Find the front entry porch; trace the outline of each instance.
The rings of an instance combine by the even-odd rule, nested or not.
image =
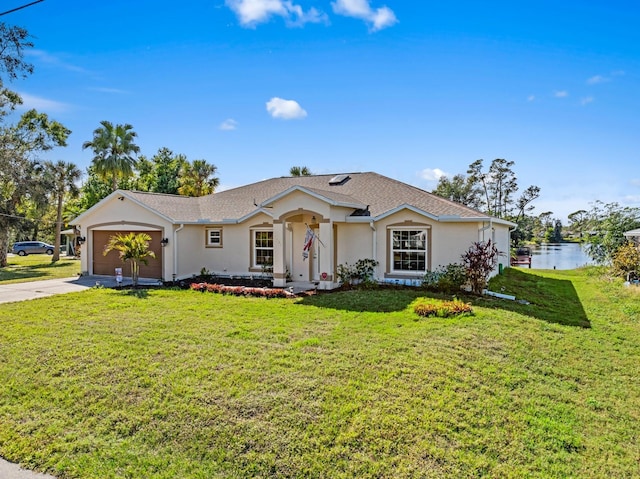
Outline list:
[[[285,215],[278,220],[274,220],[273,230],[274,238],[273,279],[275,287],[288,287],[289,283],[313,285],[313,289],[333,289],[339,286],[334,280],[334,234],[332,221],[324,218],[319,212],[298,210]]]

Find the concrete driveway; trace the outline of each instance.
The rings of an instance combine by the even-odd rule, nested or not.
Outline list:
[[[0,458],[0,478],[5,479],[55,479],[55,477],[45,474],[35,472],[23,469],[19,465],[12,463]]]
[[[22,283],[0,284],[0,303],[4,303],[21,301],[46,297],[57,294],[61,294],[82,291],[92,287],[99,286],[114,288],[117,286],[115,277],[109,276],[73,276],[75,277],[35,281]],[[158,285],[158,280],[139,279],[139,286],[152,285]],[[125,277],[122,284],[124,286],[131,285],[131,280]]]
[[[88,277],[85,278],[76,276],[68,278],[44,280],[22,283],[0,284],[0,303],[14,302],[45,297],[58,294],[81,291],[95,285],[95,278],[91,282]]]

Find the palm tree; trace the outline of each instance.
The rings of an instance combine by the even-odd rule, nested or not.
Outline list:
[[[114,250],[118,251],[122,262],[131,261],[131,274],[133,288],[137,287],[139,274],[140,263],[148,264],[148,257],[155,257],[155,253],[149,249],[149,242],[153,238],[145,233],[132,233],[125,234],[118,234],[111,236],[107,244],[103,253],[106,256],[110,251]]]
[[[78,197],[79,189],[76,184],[82,174],[75,164],[69,163],[60,160],[55,163],[49,161],[45,162],[45,181],[50,188],[50,193],[56,202],[56,221],[55,246],[52,258],[52,262],[58,261],[60,256],[60,248],[62,224],[63,202],[66,195],[72,198]]]
[[[292,166],[290,170],[290,175],[294,177],[306,176],[310,176],[313,174],[312,173],[308,167],[304,166]]]
[[[207,195],[213,193],[219,185],[219,178],[213,176],[217,170],[216,166],[208,163],[203,160],[194,160],[192,164],[186,163],[182,170],[180,180],[180,186],[178,189],[179,194],[187,196],[194,196],[194,197]]]
[[[96,173],[104,179],[110,179],[113,192],[118,188],[118,178],[127,178],[133,176],[136,160],[133,155],[139,153],[140,149],[134,142],[137,135],[130,124],[114,125],[110,122],[104,120],[100,122],[101,126],[94,130],[92,140],[83,142],[82,149],[91,148],[94,154],[93,163]]]

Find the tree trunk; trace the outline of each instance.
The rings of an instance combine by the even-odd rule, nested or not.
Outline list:
[[[7,260],[8,240],[9,230],[7,222],[0,221],[0,267],[7,267]]]
[[[132,284],[133,288],[137,288],[138,283],[139,271],[139,266],[138,261],[137,261],[133,259],[131,260],[131,264]]]
[[[60,257],[61,230],[62,214],[62,205],[63,199],[62,195],[58,195],[57,210],[54,247],[55,246],[52,258],[52,263],[59,261]]]

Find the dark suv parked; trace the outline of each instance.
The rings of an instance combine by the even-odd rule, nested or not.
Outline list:
[[[37,241],[25,241],[23,242],[17,242],[13,245],[12,252],[21,256],[32,254],[45,253],[52,256],[55,247],[52,245]]]

